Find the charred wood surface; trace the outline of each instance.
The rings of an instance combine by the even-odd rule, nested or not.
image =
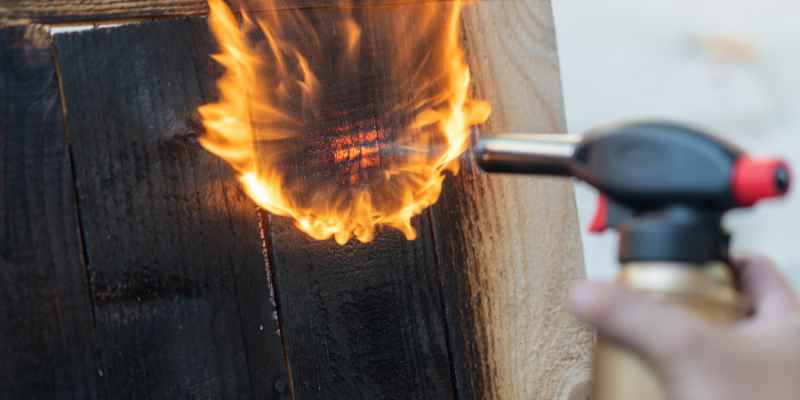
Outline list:
[[[241,398],[286,399],[287,375],[267,267],[263,255],[256,208],[240,189],[229,167],[196,144],[198,132],[193,122],[196,107],[212,96],[217,73],[210,59],[211,45],[204,19],[197,19],[126,26],[117,29],[89,31],[58,36],[57,43],[67,105],[70,144],[73,150],[92,298],[95,305],[99,389],[109,399]]]
[[[410,242],[397,229],[381,228],[373,241],[365,244],[353,239],[342,247],[332,240],[317,241],[299,230],[289,218],[269,217],[269,243],[283,319],[282,324],[296,399],[450,399],[455,397],[436,260],[428,215],[424,214],[413,221],[419,237]],[[341,72],[345,37],[335,35],[338,25],[337,13],[326,10],[299,10],[320,36],[317,52],[303,47],[311,32],[280,32],[297,40],[290,41],[305,55],[309,55],[309,63],[318,74],[323,99],[319,111],[326,116],[318,120],[308,117],[308,132],[302,132],[300,150],[285,159],[282,168],[305,180],[304,188],[319,190],[326,185],[347,189],[369,184],[377,194],[396,202],[402,188],[381,192],[379,184],[369,182],[370,176],[384,173],[380,162],[367,167],[362,163],[335,162],[330,156],[333,152],[329,142],[375,131],[376,140],[389,143],[409,125],[408,116],[387,111],[410,97],[397,96],[397,83],[392,81],[390,64],[408,60],[392,60],[396,38],[386,36],[393,18],[400,13],[416,16],[419,10],[398,5],[375,11],[354,10],[353,17],[364,30],[358,60],[345,60],[359,63],[357,72]],[[380,160],[387,161],[393,154],[382,151],[376,154]],[[356,148],[374,143],[356,143]],[[264,151],[275,143],[266,142]]]
[[[270,218],[272,259],[276,270],[289,356],[297,399],[449,399],[454,397],[441,302],[436,273],[436,262],[427,218],[420,218],[417,225],[422,235],[415,241],[407,241],[399,232],[386,230],[380,233],[374,242],[366,244],[354,242],[342,247],[331,241],[315,241],[296,229],[288,219]]]
[[[50,36],[45,30],[32,27],[0,29],[0,388],[1,397],[11,399],[96,398],[95,385],[96,373],[93,349],[93,325],[84,264],[81,257],[81,242],[69,156],[64,140],[65,130]]]

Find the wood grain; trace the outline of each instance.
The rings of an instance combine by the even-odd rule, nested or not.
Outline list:
[[[407,241],[398,231],[383,231],[372,243],[364,244],[353,242],[341,247],[332,241],[315,241],[298,230],[286,218],[272,217],[270,229],[272,259],[275,266],[296,399],[447,399],[455,397],[447,348],[445,328],[437,277],[435,256],[427,220],[421,218],[416,226],[423,233],[417,241]]]
[[[415,219],[419,238],[409,242],[398,230],[386,228],[379,231],[374,241],[365,244],[352,240],[342,247],[332,240],[318,241],[299,231],[288,218],[271,217],[269,223],[271,258],[275,272],[296,399],[449,399],[455,397],[435,254],[428,215]],[[300,49],[317,75],[323,98],[319,103],[319,116],[308,116],[296,150],[283,150],[281,166],[287,176],[283,182],[301,181],[309,194],[329,182],[336,182],[336,188],[353,188],[352,177],[357,177],[359,184],[378,175],[377,184],[384,184],[378,167],[333,160],[330,140],[374,130],[383,141],[388,141],[408,124],[408,114],[389,111],[402,100],[408,101],[409,92],[399,90],[392,78],[392,55],[400,53],[395,47],[405,44],[388,35],[398,14],[419,15],[420,7],[394,6],[368,11],[355,10],[351,17],[363,28],[358,53],[358,69],[341,68],[344,37],[335,35],[341,14],[327,10],[301,10],[303,17],[312,22],[322,44],[309,43],[310,32],[281,32],[276,36],[296,38],[292,47]],[[375,153],[380,160],[393,156],[387,150]],[[273,142],[266,142],[263,147],[276,154]],[[424,74],[424,63],[414,64]]]
[[[150,19],[163,17],[202,16],[208,13],[207,0],[8,0],[0,5],[0,22],[4,19],[24,19],[36,22],[54,24],[65,23],[102,22],[120,20]],[[227,0],[234,8],[245,8],[252,11],[263,11],[285,9],[328,7],[337,4],[337,0]],[[355,0],[351,3],[356,6],[381,5],[391,5],[447,0]]]
[[[210,59],[212,48],[203,18],[143,24],[60,35],[56,38],[68,110],[69,138],[74,155],[77,185],[96,322],[99,392],[107,399],[173,399],[177,398],[274,399],[288,398],[287,375],[268,269],[263,256],[256,209],[239,188],[229,167],[196,144],[197,131],[192,121],[198,105],[215,97],[213,82],[218,73]]]
[[[567,283],[582,276],[582,261],[571,184],[552,180],[486,176],[465,159],[461,175],[448,179],[440,203],[414,221],[420,237],[411,243],[392,230],[381,231],[374,243],[339,245],[309,239],[284,218],[260,216],[224,164],[197,146],[193,114],[198,105],[215,99],[214,80],[219,72],[209,58],[213,48],[203,18],[168,21],[61,35],[57,43],[62,71],[77,196],[62,187],[73,187],[63,140],[44,147],[40,159],[54,158],[57,173],[38,193],[19,177],[39,155],[14,158],[30,137],[0,140],[0,151],[10,155],[0,165],[2,222],[15,228],[3,239],[3,271],[21,271],[0,281],[17,283],[28,269],[39,275],[14,288],[6,304],[24,304],[36,315],[49,316],[63,306],[76,310],[73,322],[21,318],[10,332],[30,332],[19,347],[4,350],[18,365],[38,367],[41,374],[28,375],[1,369],[7,382],[17,382],[21,398],[73,389],[75,398],[138,398],[461,399],[585,399],[591,336],[563,311]],[[483,2],[469,7],[464,17],[464,38],[479,96],[492,101],[495,112],[484,130],[564,130],[564,121],[550,3],[543,0]],[[41,350],[62,352],[70,371],[47,369]],[[57,293],[63,281],[68,300],[53,306],[36,294],[41,281],[46,294]],[[60,280],[48,282],[38,260],[49,260]],[[42,192],[55,206],[30,206]],[[85,240],[85,264],[80,263],[80,244],[78,230]],[[80,207],[80,231],[74,213],[76,200]],[[24,201],[12,196],[18,193],[35,193]],[[94,305],[94,324],[84,321]],[[56,345],[49,334],[63,330]],[[51,221],[46,235],[41,221]]]
[[[0,361],[0,386],[3,398],[38,399],[65,398],[94,399],[96,370],[93,349],[94,332],[86,279],[86,270],[81,255],[81,244],[70,159],[64,140],[64,123],[50,37],[45,30],[34,27],[0,28],[0,172]]]
[[[456,300],[447,310],[460,397],[468,398],[497,399],[580,399],[586,398],[592,336],[567,314],[564,308],[568,284],[583,275],[583,261],[571,182],[526,177],[490,176],[480,172],[469,162],[465,162],[462,173],[447,183],[442,199],[433,209],[433,223],[446,298]],[[551,7],[547,0],[525,0],[513,2],[482,2],[467,8],[463,17],[466,47],[478,94],[491,102],[494,114],[482,130],[488,132],[557,132],[565,130],[559,71]]]

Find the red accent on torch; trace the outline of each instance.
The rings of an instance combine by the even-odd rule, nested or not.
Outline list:
[[[589,229],[590,233],[602,233],[607,229],[608,225],[608,201],[606,197],[601,194],[598,199],[598,203],[596,211]]]
[[[732,178],[732,190],[738,204],[742,206],[751,206],[764,199],[784,196],[788,192],[791,185],[791,172],[788,166],[783,160],[767,158],[761,159],[744,155],[738,159],[734,167]]]

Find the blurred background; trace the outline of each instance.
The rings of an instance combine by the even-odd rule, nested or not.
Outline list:
[[[609,0],[603,1],[553,0],[568,124],[570,132],[581,132],[596,125],[633,117],[671,118],[698,124],[757,153],[779,153],[786,157],[796,172],[800,170],[800,26],[797,21],[800,11],[800,2],[788,0]],[[726,220],[726,225],[734,234],[734,251],[770,254],[800,289],[800,192],[796,189],[789,199],[758,206],[752,211],[735,213]],[[616,270],[616,246],[612,234],[586,235],[586,229],[594,211],[597,194],[581,183],[576,194],[584,235],[585,255],[589,277],[610,279]]]

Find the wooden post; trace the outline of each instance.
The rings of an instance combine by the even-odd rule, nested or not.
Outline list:
[[[192,120],[198,106],[213,94],[216,65],[208,58],[212,50],[204,20],[196,19],[125,26],[117,29],[79,32],[55,37],[66,103],[69,142],[73,153],[77,195],[80,206],[95,319],[98,386],[103,399],[171,399],[183,397],[216,398],[279,399],[288,397],[288,382],[269,271],[263,257],[256,208],[240,190],[230,168],[196,144],[198,132]]]
[[[80,231],[69,153],[64,141],[65,129],[51,39],[45,28],[33,26],[0,27],[0,361],[0,391],[5,398],[71,398],[94,399],[96,374],[93,340],[92,311],[87,288],[86,266],[82,257]]]
[[[491,176],[478,172],[471,162],[465,162],[461,174],[449,183],[441,201],[434,207],[433,218],[439,257],[443,266],[445,294],[456,306],[448,310],[454,353],[463,356],[457,364],[464,373],[459,378],[459,388],[473,398],[490,399],[584,399],[588,397],[592,335],[567,314],[564,307],[569,283],[583,276],[583,261],[572,185],[570,181],[524,177]],[[565,126],[559,68],[551,6],[549,0],[524,0],[520,1],[485,1],[466,8],[463,16],[465,45],[479,96],[492,103],[493,113],[488,123],[481,127],[481,132],[564,132]]]

